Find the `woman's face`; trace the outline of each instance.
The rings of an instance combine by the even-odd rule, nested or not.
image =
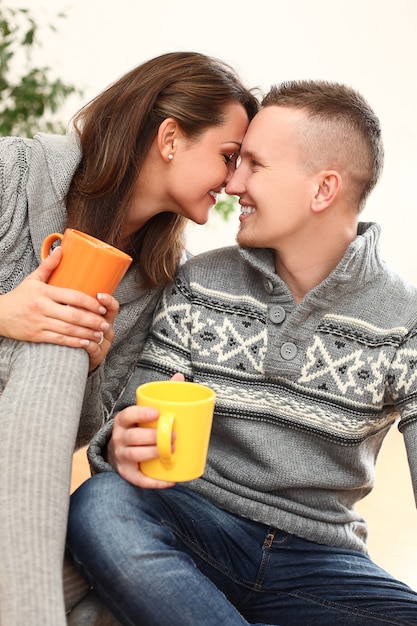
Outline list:
[[[134,232],[143,226],[150,218],[159,213],[169,211],[185,217],[199,224],[203,224],[207,221],[210,210],[217,201],[217,196],[226,185],[234,172],[242,141],[248,125],[248,117],[243,105],[233,103],[226,107],[224,123],[220,126],[212,126],[196,139],[191,139],[185,136],[177,124],[173,141],[169,149],[161,148],[156,140],[146,160],[137,180],[126,225],[126,234]]]
[[[241,104],[231,104],[227,107],[224,124],[208,128],[198,139],[191,140],[184,137],[179,139],[174,145],[175,149],[172,160],[169,164],[169,177],[166,191],[170,210],[188,218],[199,224],[203,224],[207,221],[210,209],[216,204],[218,195],[226,185],[234,172],[242,141],[248,125],[247,113]]]

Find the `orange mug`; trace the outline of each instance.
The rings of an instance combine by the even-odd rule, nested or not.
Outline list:
[[[56,240],[61,240],[62,256],[61,262],[51,275],[48,284],[77,290],[96,298],[98,293],[107,293],[112,294],[123,277],[132,262],[132,258],[120,250],[87,234],[68,227],[63,234],[56,232],[52,233],[44,239],[41,249],[41,259],[44,260],[49,254],[52,245]]]
[[[215,401],[215,392],[210,388],[199,383],[167,380],[146,383],[138,387],[136,391],[137,404],[155,408],[159,411],[159,419],[141,424],[143,428],[149,427],[157,428],[157,443],[158,457],[140,463],[140,469],[147,477],[168,481],[189,481],[199,477],[204,473],[211,431]],[[175,451],[172,451],[172,435],[175,431]]]

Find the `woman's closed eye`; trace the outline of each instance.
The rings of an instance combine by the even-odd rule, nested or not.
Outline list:
[[[231,153],[227,154],[224,154],[223,156],[225,160],[225,162],[228,166],[231,163],[235,163],[235,166],[238,156],[239,156],[238,153]]]

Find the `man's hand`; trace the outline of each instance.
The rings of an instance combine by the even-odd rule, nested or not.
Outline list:
[[[146,488],[161,489],[173,486],[174,482],[161,481],[145,476],[140,470],[140,463],[158,457],[157,444],[157,428],[144,428],[139,425],[154,421],[159,417],[158,411],[152,407],[136,406],[130,406],[119,412],[115,417],[111,439],[108,444],[108,461],[124,479],[139,487]],[[178,372],[170,380],[184,380],[184,376]]]

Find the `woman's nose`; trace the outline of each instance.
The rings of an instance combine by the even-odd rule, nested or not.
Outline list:
[[[227,194],[240,196],[244,191],[244,187],[243,178],[238,168],[231,171],[227,178],[226,183],[225,190]]]

